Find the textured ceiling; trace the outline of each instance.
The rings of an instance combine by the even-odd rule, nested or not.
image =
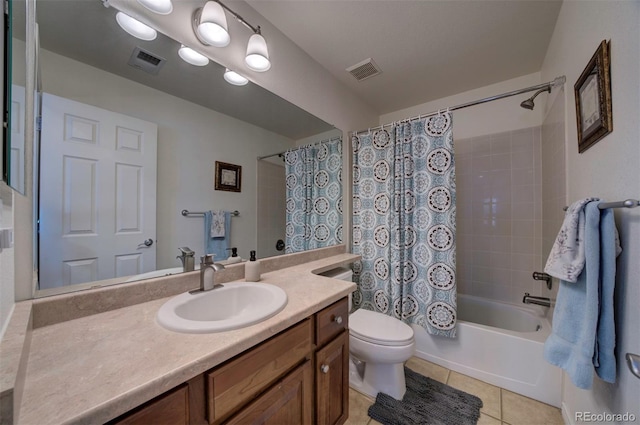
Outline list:
[[[370,0],[248,0],[249,4],[343,83],[382,114],[502,81],[539,71],[552,34],[561,4],[560,0],[546,1],[509,0],[505,1],[469,0],[414,1],[398,0],[374,1]],[[345,69],[367,58],[373,58],[382,70],[382,74],[358,83]]]

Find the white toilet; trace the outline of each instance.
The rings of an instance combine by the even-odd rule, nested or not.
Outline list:
[[[413,354],[415,349],[414,331],[411,327],[397,319],[381,313],[360,309],[349,315],[350,386],[358,391],[371,396],[375,398],[378,392],[383,392],[399,400],[403,398],[406,391],[404,364]],[[348,281],[352,281],[352,271],[348,269],[337,269],[323,274],[333,278]],[[351,294],[349,300],[349,310],[351,310]]]

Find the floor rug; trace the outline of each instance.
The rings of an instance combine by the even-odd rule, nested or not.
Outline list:
[[[375,420],[385,425],[476,425],[479,418],[482,405],[482,400],[475,396],[456,389],[419,374],[410,369],[405,367],[405,373],[407,390],[402,400],[399,401],[384,393],[378,393],[375,403],[368,409],[368,415]]]

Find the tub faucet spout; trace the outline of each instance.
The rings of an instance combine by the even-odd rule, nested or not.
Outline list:
[[[551,306],[551,302],[550,298],[544,297],[531,296],[529,293],[525,293],[522,302],[526,304],[533,304],[540,305],[545,307],[549,307]]]

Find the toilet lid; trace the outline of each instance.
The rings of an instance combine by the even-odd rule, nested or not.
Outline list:
[[[411,327],[397,319],[378,312],[362,309],[360,309],[349,316],[349,326],[350,334],[355,337],[365,341],[381,345],[390,346],[397,346],[410,344],[413,341],[414,333]]]

